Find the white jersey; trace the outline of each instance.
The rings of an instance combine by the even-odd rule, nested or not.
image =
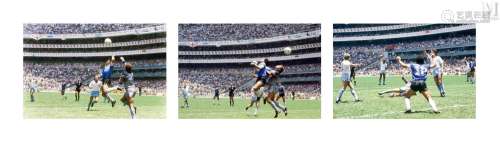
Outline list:
[[[380,66],[380,71],[385,71],[387,67],[387,63],[382,63],[381,61]]]
[[[343,62],[342,60],[341,67],[342,74],[349,74],[350,76],[351,72],[351,62],[347,60],[344,60]]]
[[[92,80],[89,85],[91,91],[94,91],[99,92],[102,85],[102,83],[99,79],[97,82],[94,80]]]
[[[189,96],[189,86],[186,86],[186,87],[182,89],[182,92],[183,96]]]
[[[442,71],[442,70],[444,63],[443,59],[439,56],[434,57],[436,58],[431,59],[433,63],[437,64],[435,65],[436,66],[430,69],[432,70],[438,70]]]

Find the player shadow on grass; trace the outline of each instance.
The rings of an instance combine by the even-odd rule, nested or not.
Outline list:
[[[415,110],[417,111],[412,111],[407,113],[403,112],[405,114],[420,114],[424,113],[431,114],[437,114],[431,111],[433,110]]]

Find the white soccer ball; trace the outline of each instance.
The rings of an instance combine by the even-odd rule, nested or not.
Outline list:
[[[104,41],[105,44],[111,44],[112,42],[113,41],[109,38],[106,38]]]
[[[291,54],[292,50],[290,47],[285,47],[283,50],[286,55],[287,55]]]

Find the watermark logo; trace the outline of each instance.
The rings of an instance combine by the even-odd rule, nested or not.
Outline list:
[[[474,10],[466,11],[456,11],[448,9],[443,11],[441,14],[441,18],[444,22],[453,23],[488,23],[492,21],[499,20],[499,15],[498,2],[490,2],[492,3],[483,2],[482,5],[481,10],[472,11]]]

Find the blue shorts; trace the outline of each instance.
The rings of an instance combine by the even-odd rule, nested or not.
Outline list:
[[[95,97],[99,96],[99,91],[91,91],[91,92],[90,96]]]

